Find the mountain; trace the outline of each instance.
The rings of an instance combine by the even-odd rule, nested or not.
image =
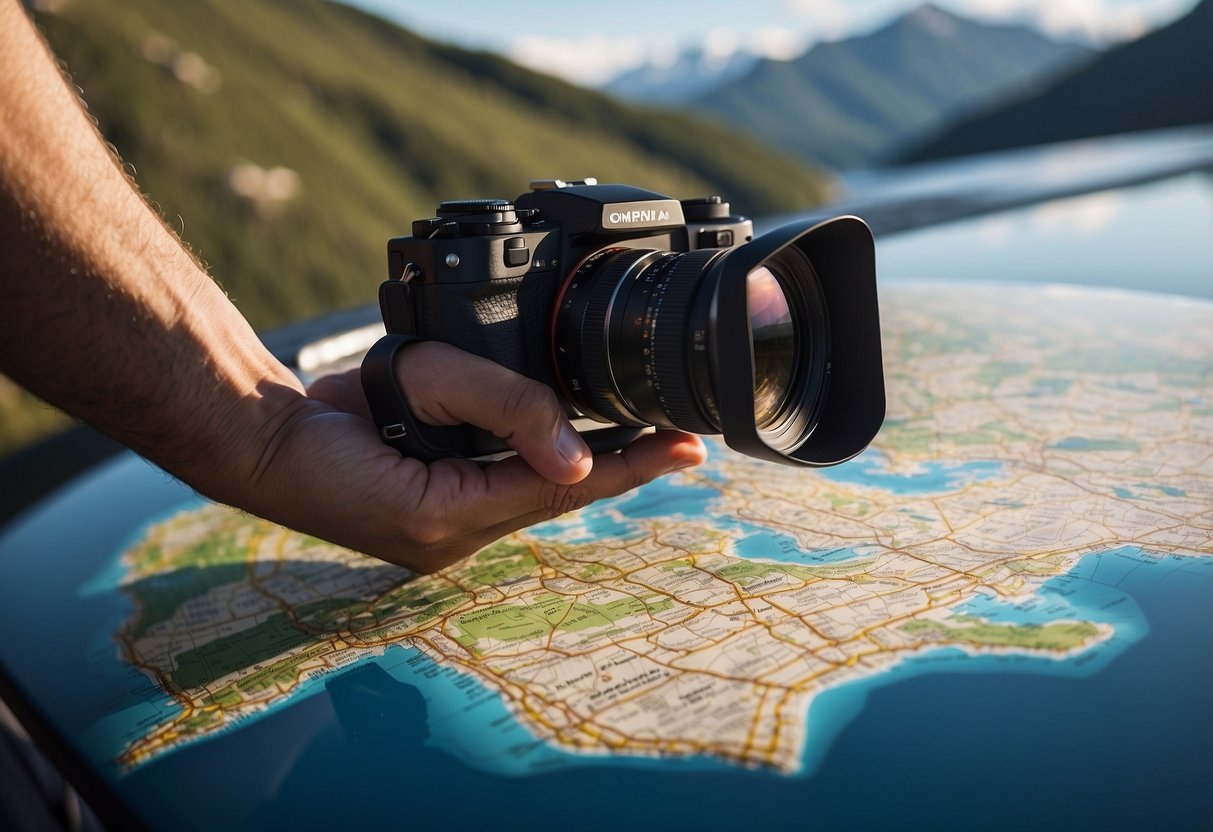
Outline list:
[[[1090,58],[1091,51],[1075,44],[1054,41],[1027,27],[979,23],[959,17],[934,5],[924,5],[869,34],[817,45],[793,61],[762,61],[744,76],[711,89],[690,102],[695,108],[715,115],[789,151],[835,168],[851,168],[877,163],[912,138],[933,130],[958,112],[1031,85]]]
[[[260,329],[349,305],[373,302],[385,269],[385,242],[446,199],[518,195],[532,178],[584,178],[626,182],[679,196],[723,193],[741,211],[755,215],[799,209],[822,199],[826,179],[803,163],[706,120],[628,104],[521,68],[495,56],[437,44],[354,8],[318,0],[193,0],[187,4],[157,0],[75,0],[37,19],[59,57],[64,60],[107,138],[134,169],[139,184],[198,253],[252,323]]]
[[[691,48],[681,51],[672,61],[648,63],[620,74],[603,87],[603,91],[625,99],[640,102],[674,104],[690,101],[750,72],[762,58],[742,50],[723,55],[710,54],[707,50]]]
[[[1192,124],[1213,122],[1213,0],[1204,0],[1183,18],[1138,40],[1113,49],[1044,90],[988,112],[982,112],[953,125],[933,139],[904,155],[906,161],[952,156],[1094,136]]]

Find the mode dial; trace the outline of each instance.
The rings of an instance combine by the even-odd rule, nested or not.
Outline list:
[[[437,213],[444,218],[459,215],[489,213],[502,213],[514,210],[514,205],[506,199],[465,199],[461,200],[444,201],[440,203]]]
[[[437,213],[442,220],[457,223],[461,235],[482,235],[516,233],[521,230],[520,219],[513,203],[503,199],[471,199],[467,200],[444,201],[440,204]]]
[[[684,216],[687,222],[697,222],[726,219],[730,218],[730,205],[719,196],[708,196],[681,200]]]

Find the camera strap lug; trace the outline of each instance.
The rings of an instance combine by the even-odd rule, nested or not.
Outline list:
[[[420,276],[420,270],[411,261],[404,266],[398,279],[385,281],[379,288],[379,300],[381,313],[388,333],[411,334],[416,332],[412,312],[412,281]]]
[[[365,355],[361,369],[361,381],[375,423],[384,442],[399,451],[402,455],[415,458],[427,463],[449,457],[466,455],[466,450],[472,442],[470,425],[436,426],[417,421],[396,379],[395,364],[398,353],[406,347],[429,339],[409,334],[389,334],[379,339]]]

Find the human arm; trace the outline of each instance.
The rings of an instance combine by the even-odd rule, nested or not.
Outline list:
[[[308,393],[293,374],[267,351],[239,312],[139,194],[99,135],[15,0],[0,1],[0,369],[40,396],[108,433],[210,497],[306,532],[425,572],[441,567],[512,530],[625,489],[702,458],[702,445],[693,437],[668,432],[644,438],[621,453],[592,458],[569,427],[550,389],[439,343],[408,348],[396,369],[419,417],[437,422],[470,421],[507,438],[521,456],[483,468],[456,459],[423,466],[383,445],[346,379],[325,380]]]

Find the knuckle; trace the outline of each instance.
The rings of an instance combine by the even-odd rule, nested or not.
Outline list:
[[[502,401],[502,416],[507,423],[514,424],[525,423],[530,424],[554,420],[559,414],[559,408],[554,393],[545,385],[525,377],[518,377],[511,382]]]
[[[563,485],[552,482],[546,482],[543,487],[544,492],[541,497],[541,503],[552,518],[583,508],[594,500],[593,496],[584,488],[577,485]]]
[[[407,539],[413,548],[420,550],[428,550],[438,547],[446,541],[448,537],[444,529],[434,523],[423,523],[415,525],[408,529]]]
[[[443,366],[444,356],[440,353],[434,354],[434,345],[429,342],[423,342],[406,346],[397,357],[395,371],[399,382],[407,395],[420,394],[427,394],[437,383],[435,368]]]
[[[445,517],[437,516],[430,512],[421,511],[411,515],[407,520],[401,522],[400,537],[408,547],[420,551],[425,551],[439,548],[448,543],[451,537],[450,524]]]

